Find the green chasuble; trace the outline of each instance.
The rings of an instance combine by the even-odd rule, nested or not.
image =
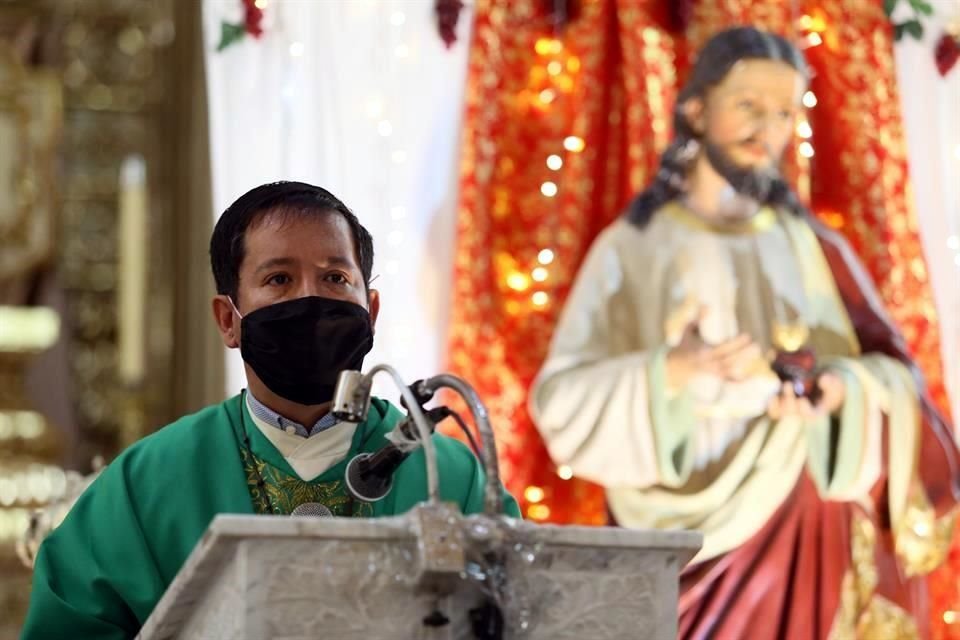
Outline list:
[[[182,419],[131,446],[109,465],[76,503],[61,525],[43,542],[37,559],[30,605],[22,640],[127,639],[135,636],[216,514],[288,513],[301,502],[322,502],[339,515],[374,517],[402,514],[426,498],[426,476],[423,450],[414,452],[396,471],[392,492],[378,504],[352,503],[343,488],[343,475],[347,460],[360,452],[372,452],[387,443],[385,436],[403,416],[401,412],[386,401],[374,398],[368,420],[357,427],[347,458],[309,482],[303,482],[253,422],[240,395]],[[465,514],[482,512],[484,476],[481,464],[461,442],[435,434],[441,499],[459,504]],[[505,513],[519,517],[518,503],[505,493]]]

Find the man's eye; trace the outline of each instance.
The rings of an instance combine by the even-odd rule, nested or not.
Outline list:
[[[290,283],[291,281],[290,277],[287,274],[281,273],[273,275],[267,280],[267,284],[279,286],[285,285]]]
[[[737,107],[743,110],[751,110],[755,107],[751,100],[741,100],[737,102]]]
[[[347,284],[348,282],[347,278],[343,274],[337,273],[328,274],[325,278],[328,282],[331,282],[335,284]]]

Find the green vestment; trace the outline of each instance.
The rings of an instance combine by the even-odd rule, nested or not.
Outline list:
[[[338,516],[344,512],[343,474],[347,461],[357,453],[374,451],[387,443],[385,436],[403,416],[399,410],[383,400],[373,399],[368,420],[357,427],[347,458],[307,483],[299,480],[282,455],[256,427],[239,395],[222,403],[183,418],[131,446],[107,467],[76,503],[62,524],[43,542],[37,559],[30,605],[22,640],[127,639],[135,636],[215,515],[221,513],[249,514],[271,510],[285,513],[301,495],[306,501],[327,502]],[[481,464],[462,443],[436,433],[433,438],[436,446],[441,498],[459,505],[465,514],[482,512],[484,476]],[[393,489],[385,499],[372,505],[360,503],[348,512],[361,517],[398,516],[427,498],[424,453],[418,449],[395,472]],[[505,494],[505,513],[519,517],[517,503]],[[257,490],[261,477],[268,485]]]

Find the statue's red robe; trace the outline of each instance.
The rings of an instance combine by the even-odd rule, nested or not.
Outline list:
[[[856,504],[821,500],[812,479],[804,471],[792,493],[758,533],[736,550],[686,569],[681,580],[679,639],[688,640],[824,640],[829,638],[841,606],[844,578],[854,561],[851,551],[854,518],[857,513],[870,520],[877,534],[872,559],[877,581],[874,593],[913,616],[920,639],[930,635],[924,578],[906,578],[895,557],[893,537],[886,507],[886,476],[882,474],[871,494],[874,508],[869,512]],[[850,247],[838,234],[817,221],[811,221],[864,353],[883,353],[909,366],[917,382],[923,422],[918,475],[938,516],[946,514],[960,498],[960,457],[951,426],[930,400],[923,377],[909,353],[901,334],[863,291],[872,289],[869,277]]]

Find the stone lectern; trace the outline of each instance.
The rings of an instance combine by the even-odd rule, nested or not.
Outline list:
[[[427,505],[405,516],[375,520],[265,516],[217,516],[143,628],[141,640],[194,639],[201,640],[415,640],[493,638],[622,640],[626,638],[673,640],[676,636],[678,572],[702,544],[699,533],[534,525],[504,518],[468,517]],[[489,627],[498,607],[506,629],[501,636],[481,634]]]

